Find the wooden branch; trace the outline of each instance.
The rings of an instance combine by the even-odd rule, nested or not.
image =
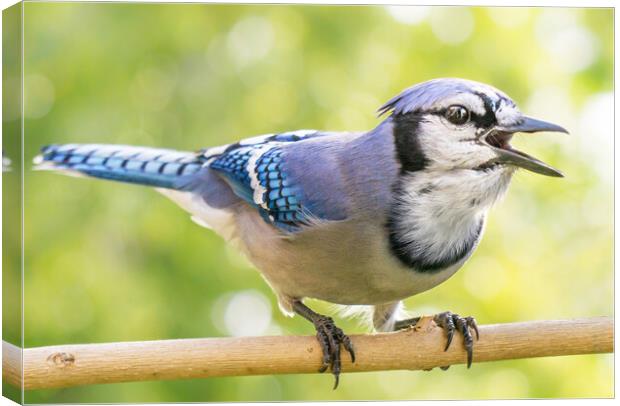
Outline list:
[[[52,346],[25,349],[23,355],[24,389],[35,389],[119,382],[272,374],[316,373],[321,363],[321,351],[314,336],[279,336],[271,337],[217,338]],[[480,340],[475,343],[474,363],[501,360],[537,357],[581,354],[608,353],[613,351],[613,320],[608,317],[553,321],[539,321],[480,326]],[[450,349],[444,353],[445,333],[428,318],[424,318],[416,328],[393,333],[351,336],[358,360],[352,365],[347,354],[343,352],[343,371],[350,372],[393,370],[420,370],[467,362],[460,335],[456,335]],[[20,386],[20,348],[3,342],[3,378],[12,385]]]

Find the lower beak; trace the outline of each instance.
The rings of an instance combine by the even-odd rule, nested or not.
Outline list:
[[[547,176],[560,177],[564,176],[560,171],[541,161],[525,153],[512,148],[507,142],[494,145],[489,142],[488,138],[493,136],[497,137],[506,136],[509,138],[515,133],[520,132],[532,133],[539,132],[560,132],[568,134],[567,130],[558,125],[525,116],[523,116],[520,121],[513,125],[496,127],[486,135],[482,137],[481,141],[488,146],[494,149],[498,156],[494,162],[516,166]]]

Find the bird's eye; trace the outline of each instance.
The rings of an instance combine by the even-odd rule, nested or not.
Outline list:
[[[444,115],[447,120],[454,124],[458,125],[462,125],[468,122],[470,118],[470,112],[464,107],[460,105],[453,105],[448,107]]]

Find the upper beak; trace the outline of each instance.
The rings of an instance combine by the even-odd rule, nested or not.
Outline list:
[[[499,156],[494,161],[520,167],[543,175],[557,177],[563,177],[562,172],[539,160],[525,153],[512,148],[507,142],[499,147],[491,144],[487,141],[488,136],[485,136],[482,142],[493,148]],[[513,133],[522,132],[530,133],[539,132],[560,132],[569,134],[567,130],[558,125],[529,117],[523,116],[521,120],[512,125],[495,127],[493,132],[489,134],[491,136],[505,135],[509,141]]]
[[[525,116],[523,116],[521,121],[513,125],[507,126],[500,126],[495,128],[500,131],[513,133],[520,132],[525,132],[529,133],[538,132],[560,132],[568,134],[568,131],[564,128],[558,125],[548,122]]]

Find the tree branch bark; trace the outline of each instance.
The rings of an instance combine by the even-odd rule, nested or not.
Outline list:
[[[24,349],[23,354],[24,389],[37,389],[120,382],[185,379],[225,376],[308,373],[316,373],[321,365],[321,351],[314,336],[279,336],[269,337],[217,338],[52,346]],[[608,353],[613,351],[613,320],[608,317],[551,321],[536,321],[480,326],[480,340],[474,344],[474,363],[500,360],[580,354]],[[343,352],[343,372],[394,370],[422,370],[442,366],[466,363],[466,356],[460,335],[456,335],[449,350],[444,353],[445,333],[428,318],[423,318],[416,328],[393,333],[351,336],[358,360],[352,365],[347,354]],[[3,341],[3,379],[12,385],[21,386],[21,349]]]

